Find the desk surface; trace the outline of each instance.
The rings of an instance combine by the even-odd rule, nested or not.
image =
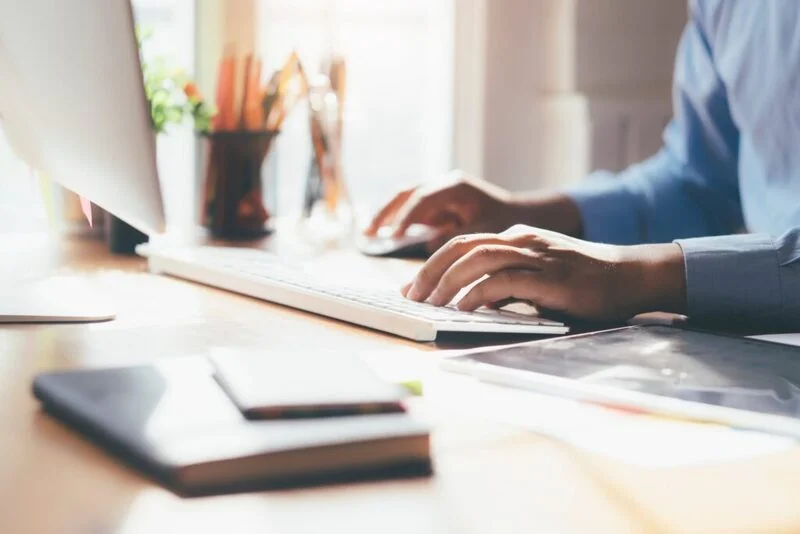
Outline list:
[[[346,532],[350,533],[515,532],[800,532],[800,449],[721,464],[666,469],[644,468],[584,452],[558,441],[527,431],[478,418],[441,399],[421,399],[421,406],[437,423],[432,437],[436,475],[427,479],[391,481],[183,500],[147,480],[40,412],[29,391],[33,375],[44,370],[117,365],[202,353],[212,346],[256,348],[287,353],[329,347],[361,353],[379,372],[414,375],[435,372],[436,346],[417,344],[299,312],[185,282],[146,274],[144,262],[136,258],[112,258],[98,242],[75,240],[52,243],[43,237],[0,238],[0,250],[20,252],[0,265],[0,274],[53,272],[86,276],[117,303],[118,320],[94,325],[0,327],[0,533],[101,533],[150,534],[158,532]],[[406,279],[410,267],[399,262],[368,263],[389,279]],[[346,257],[334,251],[319,257],[334,264]],[[351,264],[367,265],[366,259],[348,258]]]

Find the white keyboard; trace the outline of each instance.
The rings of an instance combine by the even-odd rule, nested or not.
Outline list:
[[[561,323],[533,316],[493,310],[465,312],[449,307],[438,307],[405,299],[398,290],[378,290],[343,286],[310,271],[300,262],[293,262],[263,251],[249,249],[206,247],[193,247],[156,249],[146,246],[136,250],[148,259],[151,272],[166,274],[370,328],[418,341],[433,341],[440,332],[524,333],[533,334],[563,334],[568,332],[568,327]]]

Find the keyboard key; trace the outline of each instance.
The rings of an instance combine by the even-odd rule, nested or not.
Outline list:
[[[223,271],[231,276],[244,275],[262,280],[266,283],[277,283],[368,306],[436,323],[522,325],[551,325],[558,326],[561,324],[543,320],[535,316],[528,316],[493,310],[482,310],[474,312],[466,312],[458,310],[451,306],[439,307],[406,299],[396,290],[379,290],[342,286],[330,283],[326,278],[311,271],[303,264],[292,262],[262,251],[255,250],[200,247],[180,256],[181,260],[201,266]]]

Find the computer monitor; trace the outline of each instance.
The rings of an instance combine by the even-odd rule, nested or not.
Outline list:
[[[14,151],[35,169],[149,235],[163,232],[165,227],[163,200],[157,171],[155,138],[144,88],[132,8],[129,0],[0,0],[0,124]],[[63,304],[48,307],[47,298],[27,300],[24,292],[18,296],[0,299],[0,322],[5,318],[57,321],[97,319],[85,310],[68,311]]]

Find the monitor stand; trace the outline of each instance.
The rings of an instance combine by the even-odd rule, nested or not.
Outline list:
[[[99,294],[96,288],[92,288],[87,282],[75,277],[54,277],[40,280],[17,281],[12,284],[7,280],[0,282],[0,324],[41,323],[66,323],[107,321],[115,318],[115,312],[106,299]]]

